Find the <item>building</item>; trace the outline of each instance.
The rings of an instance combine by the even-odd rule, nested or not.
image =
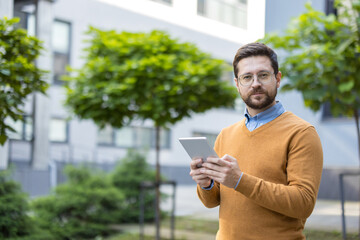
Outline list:
[[[65,66],[69,65],[74,68],[80,68],[83,63],[81,50],[86,46],[84,33],[90,25],[103,29],[115,29],[119,31],[146,32],[156,29],[164,30],[182,41],[193,42],[202,50],[217,58],[221,58],[231,63],[236,50],[242,45],[263,37],[266,32],[284,29],[290,17],[296,16],[303,11],[305,1],[265,0],[136,0],[129,1],[99,0],[0,0],[0,16],[17,16],[21,18],[21,23],[31,34],[35,34],[42,40],[47,51],[38,61],[38,65],[52,73],[47,79],[51,85],[47,97],[36,94],[25,107],[26,112],[25,123],[14,123],[19,132],[13,135],[7,145],[0,150],[1,166],[6,168],[10,162],[18,166],[14,177],[23,183],[24,189],[34,195],[41,195],[49,192],[50,187],[61,181],[61,170],[64,164],[70,163],[89,162],[111,168],[115,161],[124,157],[128,147],[145,150],[150,164],[155,164],[154,131],[151,121],[136,122],[130,127],[120,129],[106,128],[100,131],[90,120],[82,121],[75,118],[68,119],[70,114],[62,105],[64,98],[64,91],[59,76],[65,73]],[[327,182],[336,183],[339,171],[358,166],[355,127],[353,121],[346,119],[332,119],[325,116],[325,111],[314,113],[304,107],[300,94],[295,93],[281,94],[279,98],[286,108],[313,124],[317,128],[324,147],[324,175]],[[162,148],[160,158],[163,173],[180,184],[189,184],[193,183],[188,174],[189,159],[177,139],[183,137],[204,135],[213,141],[222,128],[242,119],[244,105],[239,101],[235,109],[215,109],[202,114],[196,114],[162,132]],[[337,198],[337,191],[326,191],[328,184],[322,185],[323,198]],[[312,3],[318,10],[325,10],[326,1],[318,0]],[[229,73],[229,82],[233,83],[233,77]]]

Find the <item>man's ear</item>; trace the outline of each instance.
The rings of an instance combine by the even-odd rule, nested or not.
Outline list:
[[[276,85],[278,89],[280,87],[280,85],[282,74],[279,70],[278,72],[275,77],[276,77],[276,83],[277,81]]]
[[[237,78],[234,78],[234,81],[236,85],[238,91],[240,91],[239,88],[239,84]]]

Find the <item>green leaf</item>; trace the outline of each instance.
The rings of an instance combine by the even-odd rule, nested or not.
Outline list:
[[[354,87],[355,83],[352,79],[351,81],[348,81],[344,83],[340,83],[338,87],[340,92],[343,93],[349,91]]]
[[[4,145],[7,140],[7,136],[5,135],[0,135],[0,144],[3,145]]]
[[[354,39],[350,37],[351,38],[349,38],[345,41],[340,44],[337,49],[337,54],[342,54],[346,48],[347,49],[355,40]]]

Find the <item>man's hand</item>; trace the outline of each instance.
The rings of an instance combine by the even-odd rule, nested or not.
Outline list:
[[[200,173],[201,173],[207,176],[208,178],[218,182],[230,188],[234,188],[236,185],[241,175],[241,170],[240,170],[236,159],[226,154],[221,158],[215,158],[211,157],[207,158],[207,161],[202,164],[203,168],[199,169]]]
[[[202,165],[202,159],[194,159],[191,161],[190,168],[190,175],[191,175],[193,180],[201,187],[205,188],[210,186],[211,182],[211,180],[208,176],[204,174],[199,171],[203,168]]]

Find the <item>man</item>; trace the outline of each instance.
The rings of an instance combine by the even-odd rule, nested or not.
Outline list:
[[[314,207],[321,178],[323,157],[321,144],[318,136],[313,126],[291,113],[286,111],[280,102],[275,101],[281,78],[281,73],[278,69],[277,55],[272,49],[261,43],[250,43],[240,48],[236,53],[233,64],[236,84],[239,93],[246,105],[245,118],[241,121],[223,129],[217,138],[214,149],[221,158],[209,158],[203,164],[201,159],[192,159],[190,175],[198,185],[197,190],[198,196],[205,206],[210,208],[219,206],[219,228],[216,240],[273,239],[279,240],[284,239],[289,240],[306,239],[302,233],[306,220],[310,215]]]

